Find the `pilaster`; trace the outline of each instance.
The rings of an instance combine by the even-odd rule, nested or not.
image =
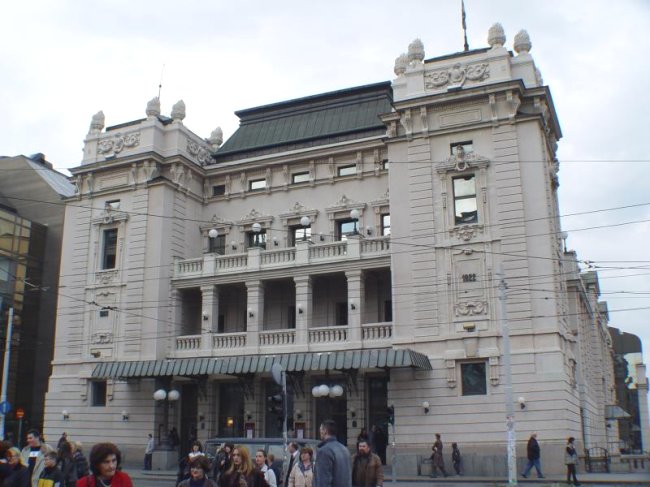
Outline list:
[[[312,321],[313,301],[313,284],[310,276],[294,276],[296,303],[296,344],[301,345],[308,345],[308,330],[309,326]]]
[[[362,300],[364,295],[364,289],[363,274],[361,270],[354,270],[345,272],[347,281],[348,299],[348,318],[349,340],[354,343],[361,343],[361,319],[363,304]]]

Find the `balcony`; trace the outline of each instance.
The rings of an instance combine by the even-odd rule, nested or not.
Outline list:
[[[392,322],[362,324],[360,330],[350,326],[337,326],[315,327],[304,330],[289,329],[267,330],[256,333],[241,332],[231,333],[206,333],[202,335],[191,335],[175,337],[175,348],[172,352],[170,358],[182,358],[202,356],[231,356],[240,355],[284,353],[302,351],[323,351],[389,347],[392,342],[393,326]],[[356,341],[354,336],[359,337]]]
[[[279,269],[287,269],[314,264],[335,263],[353,260],[358,260],[390,256],[390,237],[382,237],[369,239],[358,236],[349,237],[347,241],[341,241],[317,244],[307,241],[296,242],[296,247],[266,250],[254,247],[250,249],[245,253],[226,255],[205,254],[202,258],[186,259],[174,261],[173,280],[203,278],[264,270]]]

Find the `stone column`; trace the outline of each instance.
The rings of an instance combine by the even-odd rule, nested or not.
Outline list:
[[[636,364],[637,384],[639,413],[641,432],[641,450],[647,453],[650,452],[650,421],[648,405],[648,382],[646,374],[646,368],[645,364]]]
[[[312,280],[310,276],[294,276],[296,300],[295,306],[296,308],[296,345],[306,348],[308,344],[308,329],[312,322],[313,299]]]
[[[264,304],[264,283],[259,280],[246,282],[247,294],[247,308],[246,312],[247,328],[246,347],[252,350],[256,354],[259,344],[259,332],[263,330]]]
[[[219,301],[218,288],[212,284],[208,286],[201,286],[202,300],[201,331],[201,346],[202,350],[212,350],[212,334],[217,332],[219,312]]]
[[[348,301],[347,305],[348,311],[348,328],[349,330],[348,341],[360,345],[362,336],[361,331],[361,321],[364,293],[363,271],[359,270],[354,270],[345,272],[347,280],[347,285]]]

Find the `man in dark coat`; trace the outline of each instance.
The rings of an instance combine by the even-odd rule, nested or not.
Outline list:
[[[527,455],[528,461],[524,471],[522,474],[522,477],[527,478],[528,475],[533,466],[535,467],[537,474],[538,478],[544,478],[541,469],[541,451],[538,443],[536,439],[538,434],[532,433],[527,444]]]
[[[384,475],[381,460],[377,454],[371,452],[367,440],[361,440],[358,445],[357,452],[352,458],[352,483],[353,487],[382,487],[384,484]]]
[[[439,469],[446,478],[448,475],[446,472],[444,465],[444,460],[442,452],[443,450],[443,446],[440,433],[435,433],[436,440],[432,447],[432,453],[431,457],[432,463],[432,477],[437,477],[437,470]]]
[[[299,454],[299,446],[294,440],[288,444],[289,461],[286,473],[284,480],[284,485],[287,486],[289,485],[289,477],[292,470],[295,464],[300,461]]]
[[[318,446],[318,452],[314,468],[314,472],[313,487],[351,487],[351,479],[352,481],[350,455],[348,448],[337,441],[336,434],[336,425],[334,421],[330,420],[325,420],[320,426],[320,434],[322,442]]]

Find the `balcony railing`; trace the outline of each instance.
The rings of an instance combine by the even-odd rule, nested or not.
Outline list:
[[[390,253],[390,237],[373,238],[369,239],[358,237],[342,241],[323,243],[314,243],[307,241],[296,241],[296,247],[277,249],[264,250],[260,248],[250,248],[246,253],[226,255],[205,254],[203,258],[198,258],[179,260],[175,261],[173,279],[204,277],[277,268],[288,268],[307,265],[314,263],[322,263],[382,257],[388,257]]]
[[[360,344],[351,342],[349,337],[354,336],[350,326],[309,327],[301,340],[306,342],[301,343],[296,329],[284,329],[260,331],[257,335],[258,344],[254,345],[248,342],[248,332],[224,333],[210,333],[203,335],[190,335],[176,337],[174,355],[181,357],[195,356],[205,353],[217,355],[230,355],[245,354],[266,353],[287,347],[284,351],[303,344],[303,350],[307,350],[312,346],[318,350],[329,344],[338,349],[357,348]],[[361,346],[381,346],[390,344],[393,326],[391,322],[364,324],[360,327]],[[211,349],[205,346],[211,342]]]

